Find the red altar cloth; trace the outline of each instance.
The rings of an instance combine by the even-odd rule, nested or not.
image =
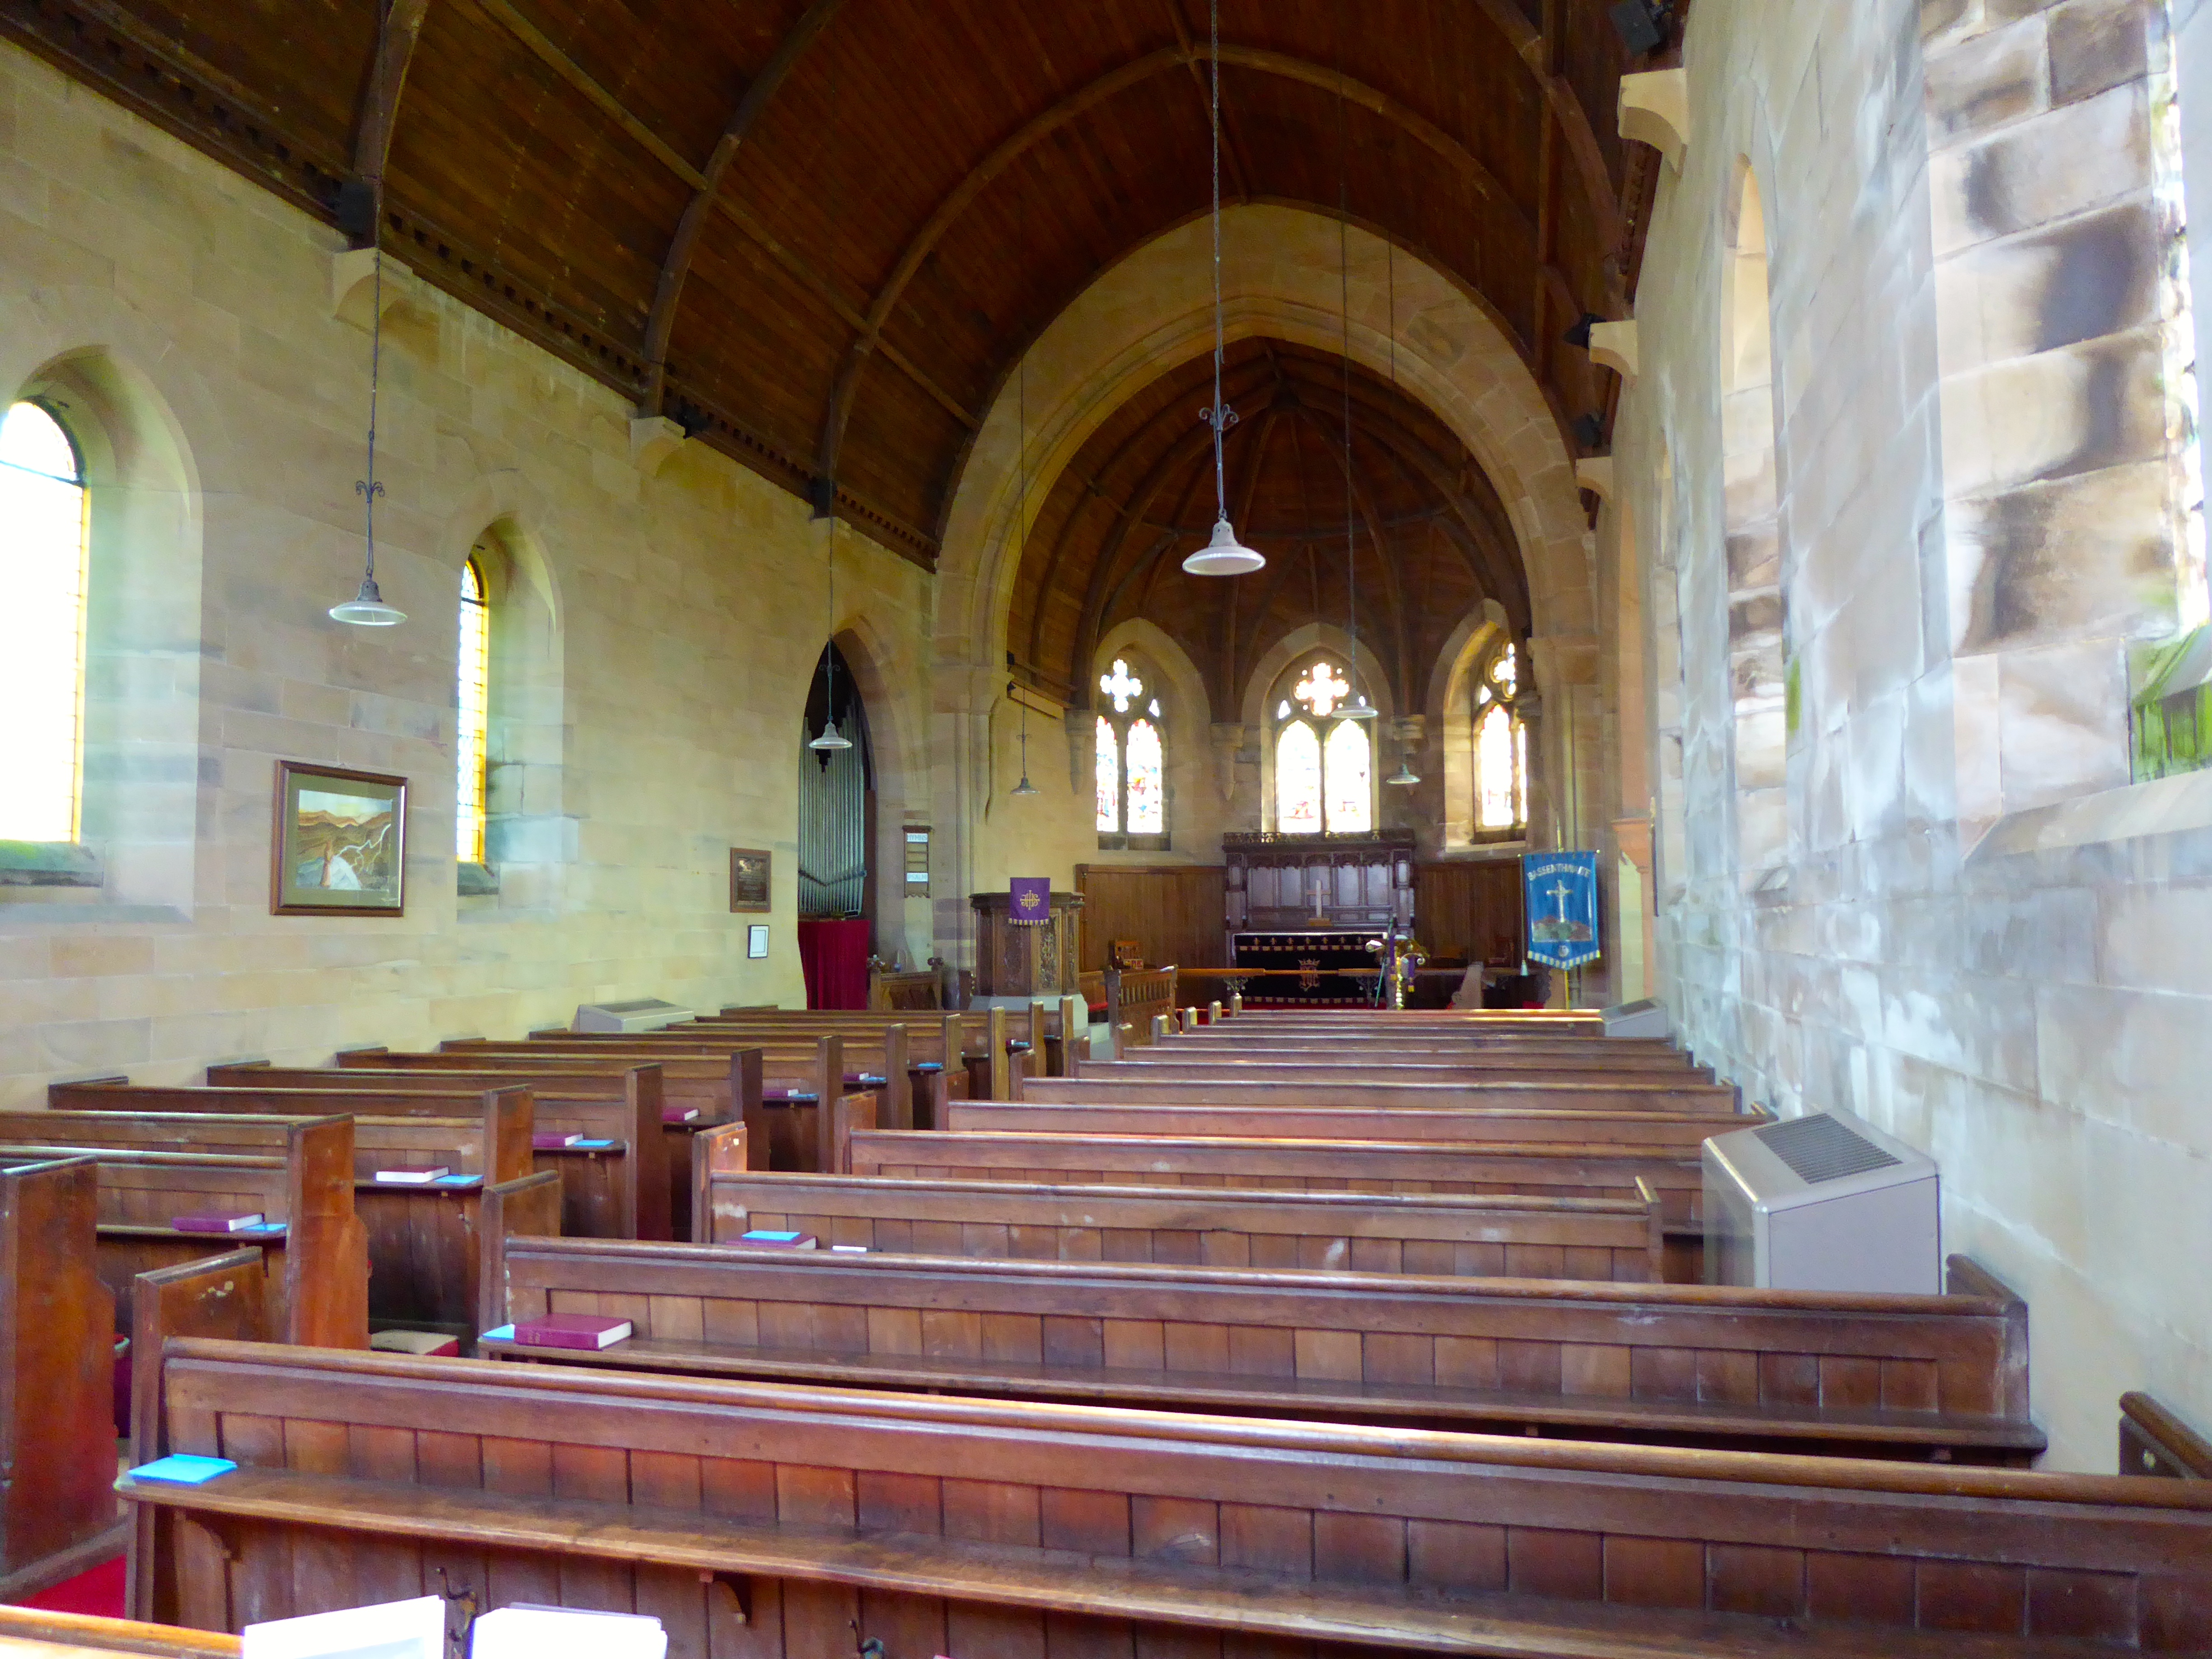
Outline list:
[[[864,919],[848,920],[800,920],[798,924],[798,942],[810,1010],[865,1010],[868,1003],[870,924]]]

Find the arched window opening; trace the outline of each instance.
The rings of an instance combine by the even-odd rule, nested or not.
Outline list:
[[[37,402],[18,401],[0,418],[0,580],[9,597],[0,614],[0,839],[68,843],[78,839],[82,802],[84,676],[88,549],[88,496],[77,446],[54,415]]]
[[[1146,679],[1124,659],[1116,658],[1097,684],[1109,705],[1096,719],[1096,824],[1102,850],[1164,850],[1169,845],[1164,720],[1160,698],[1148,691]]]
[[[463,567],[459,593],[457,690],[456,852],[460,863],[482,865],[486,862],[489,740],[490,609],[480,555],[473,552]]]
[[[1498,650],[1474,680],[1473,693],[1474,773],[1475,783],[1475,840],[1519,840],[1527,831],[1528,799],[1527,726],[1520,708],[1521,687],[1516,650],[1510,643]]]
[[[1297,672],[1288,696],[1278,701],[1273,747],[1275,830],[1285,835],[1367,833],[1375,828],[1376,809],[1372,738],[1364,723],[1336,718],[1352,697],[1351,681],[1339,664],[1320,658]]]

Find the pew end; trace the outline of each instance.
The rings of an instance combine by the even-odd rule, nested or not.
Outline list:
[[[477,1330],[480,1332],[505,1322],[506,1240],[511,1237],[557,1237],[561,1236],[562,1181],[558,1171],[546,1170],[483,1188],[479,1213],[479,1267],[477,1278]]]
[[[2146,1392],[2130,1391],[2120,1397],[2118,1474],[2130,1476],[2148,1476],[2190,1481],[2212,1481],[2212,1440],[2202,1436]]]
[[[750,1166],[746,1127],[740,1121],[714,1127],[694,1134],[690,1146],[691,1199],[690,1207],[690,1234],[692,1243],[712,1243],[718,1231],[713,1197],[714,1177],[718,1174],[744,1175]],[[849,1159],[849,1134],[847,1143]]]

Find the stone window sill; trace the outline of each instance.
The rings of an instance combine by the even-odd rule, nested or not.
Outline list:
[[[457,865],[457,894],[461,896],[496,896],[500,890],[499,877],[495,868],[477,863],[462,862]]]
[[[1997,821],[1969,855],[1973,860],[2042,853],[2165,834],[2212,828],[2212,770],[2202,770],[2128,785],[2042,807],[2009,814]]]
[[[0,841],[0,887],[99,888],[104,884],[104,871],[100,858],[90,848],[75,843]]]

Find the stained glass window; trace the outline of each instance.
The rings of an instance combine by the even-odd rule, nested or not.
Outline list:
[[[1510,838],[1525,830],[1528,815],[1527,726],[1517,706],[1520,691],[1516,653],[1510,644],[1498,651],[1476,680],[1474,713],[1474,762],[1476,833],[1494,839]]]
[[[1373,829],[1371,764],[1371,744],[1364,725],[1348,720],[1339,722],[1330,734],[1325,748],[1325,778],[1328,828],[1332,833],[1365,832]]]
[[[1103,847],[1120,849],[1136,843],[1124,837],[1160,837],[1163,842],[1168,833],[1164,757],[1164,721],[1161,700],[1148,690],[1146,678],[1126,659],[1117,658],[1097,684],[1107,702],[1097,720],[1096,823]]]
[[[11,405],[0,422],[0,588],[9,598],[0,614],[0,839],[72,842],[78,834],[88,532],[88,495],[75,444],[57,419],[39,404],[22,400]]]
[[[1096,723],[1096,824],[1100,833],[1115,833],[1120,830],[1120,799],[1119,734],[1111,722],[1102,715]]]
[[[465,562],[460,587],[457,689],[457,793],[456,811],[457,857],[460,862],[480,864],[485,861],[489,744],[489,613],[483,569],[474,554]]]
[[[1322,799],[1322,745],[1312,726],[1302,719],[1283,727],[1276,744],[1277,827],[1281,833],[1320,833],[1323,827]]]
[[[1139,718],[1129,727],[1127,745],[1127,830],[1132,835],[1158,835],[1165,833],[1164,751],[1159,729],[1151,720]]]
[[[1364,833],[1375,828],[1372,739],[1364,724],[1340,718],[1354,695],[1352,682],[1340,665],[1323,657],[1285,672],[1290,696],[1277,703],[1275,748],[1275,829],[1285,834]]]

